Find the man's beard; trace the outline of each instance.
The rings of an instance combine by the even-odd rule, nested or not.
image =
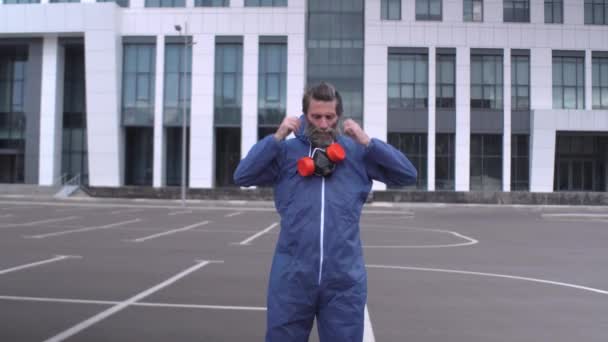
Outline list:
[[[337,123],[334,127],[328,127],[325,131],[315,126],[308,120],[305,131],[305,135],[307,136],[314,147],[325,148],[335,141],[339,132],[337,128],[338,127]]]

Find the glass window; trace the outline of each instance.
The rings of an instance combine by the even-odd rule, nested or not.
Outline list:
[[[242,80],[242,44],[238,43],[217,43],[215,53],[215,78],[214,101],[214,120],[216,126],[240,126],[241,122]]]
[[[229,5],[229,0],[195,0],[195,7],[228,7]]]
[[[148,186],[152,185],[153,171],[153,127],[125,127],[125,185]]]
[[[245,7],[286,7],[287,5],[287,0],[245,0],[245,4],[244,2]]]
[[[471,55],[471,108],[480,109],[490,109],[499,110],[503,108],[503,57],[500,55]]]
[[[48,2],[53,3],[78,3],[81,1],[79,0],[51,0]]]
[[[563,23],[563,0],[544,0],[545,23]]]
[[[6,148],[18,150],[17,155],[13,154],[6,155],[2,162],[6,163],[6,166],[0,163],[0,182],[23,182],[23,172],[24,162],[23,153],[25,146],[25,132],[26,116],[24,112],[24,107],[26,91],[25,87],[26,81],[26,76],[25,69],[27,61],[27,45],[21,45],[17,46],[13,45],[0,50],[0,149]]]
[[[513,110],[526,110],[530,109],[530,87],[529,85],[530,81],[529,72],[530,74],[529,56],[515,55],[517,56],[511,56],[511,105]]]
[[[405,154],[412,163],[418,172],[417,184],[413,188],[420,190],[426,190],[427,174],[427,134],[409,133],[394,133],[388,132],[388,143],[390,144]]]
[[[608,109],[608,57],[592,57],[592,91],[593,109]]]
[[[442,20],[442,0],[416,0],[416,20]]]
[[[168,43],[165,48],[165,64],[164,75],[165,79],[164,86],[164,124],[167,126],[182,126],[183,107],[185,104],[186,118],[186,124],[189,125],[190,119],[191,93],[191,76],[192,54],[192,49],[189,43],[186,48],[183,43]],[[185,71],[184,68],[184,61],[185,63]]]
[[[558,56],[553,55],[553,109],[584,109],[584,57]]]
[[[63,102],[63,128],[62,132],[63,136],[62,155],[62,175],[66,176],[65,180],[71,179],[79,174],[82,182],[87,183],[88,179],[86,134],[85,91],[85,80],[84,49],[84,45],[66,45],[65,50],[65,64],[71,66],[64,69]]]
[[[503,18],[504,22],[530,22],[530,17],[529,0],[503,0]]]
[[[436,71],[436,108],[455,108],[455,88],[456,90],[455,81],[455,55],[451,54],[437,54]]]
[[[145,7],[185,7],[185,0],[145,0]]]
[[[483,0],[463,0],[463,20],[466,22],[483,22]]]
[[[364,19],[363,0],[339,1],[330,1],[308,0],[307,32],[306,85],[313,85],[323,81],[331,82],[340,92],[343,100],[344,113],[359,122],[363,122],[363,61],[364,51],[363,47],[364,37],[363,23]],[[338,6],[341,2],[343,7]]]
[[[97,0],[97,2],[114,2],[121,7],[125,7],[123,8],[129,7],[129,0]]]
[[[143,44],[125,43],[123,49],[123,71],[122,104],[123,124],[133,126],[152,126],[154,114],[154,92],[155,70],[155,48],[154,44]]]
[[[455,190],[455,148],[454,144],[455,134],[438,134],[436,136],[435,159],[435,186],[436,190]]]
[[[386,20],[401,20],[401,0],[381,0],[381,19]]]
[[[584,6],[585,18],[585,24],[602,25],[608,25],[608,0],[585,0]]]
[[[389,53],[388,84],[388,107],[392,109],[422,109],[427,108],[428,98],[428,54],[403,54]]]
[[[238,127],[216,127],[215,132],[215,187],[234,186],[233,174],[239,163],[241,156],[241,129]]]
[[[498,134],[472,134],[470,144],[470,186],[472,191],[502,191],[502,135]]]
[[[277,44],[261,43],[259,53],[258,104],[258,123],[259,127],[278,127],[285,115],[286,105],[286,83],[287,61],[287,45],[280,43]]]
[[[512,135],[511,142],[511,191],[529,191],[529,135]]]
[[[167,127],[165,130],[166,134],[165,139],[166,148],[165,152],[166,158],[165,162],[166,172],[166,185],[171,186],[180,186],[182,182],[182,153],[183,155],[182,146],[182,127]],[[189,133],[189,128],[186,129],[186,163],[185,167],[186,173],[185,177],[186,185],[188,187],[189,173],[189,150],[190,146],[189,142],[190,138]]]

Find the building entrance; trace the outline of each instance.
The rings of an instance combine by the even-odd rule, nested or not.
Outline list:
[[[575,135],[563,133],[558,133],[555,164],[555,176],[554,187],[555,191],[608,191],[606,181],[608,177],[608,136],[579,135]]]
[[[15,153],[9,153],[3,154],[0,150],[0,183],[23,183],[24,179],[23,168],[23,155]]]

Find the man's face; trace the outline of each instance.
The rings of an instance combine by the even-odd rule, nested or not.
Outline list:
[[[338,117],[336,113],[336,100],[330,101],[319,101],[311,98],[306,116],[307,122],[306,134],[315,146],[324,148],[330,145],[335,139],[337,135]]]

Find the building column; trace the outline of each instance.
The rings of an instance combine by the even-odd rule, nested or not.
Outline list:
[[[512,110],[511,97],[511,56],[510,49],[505,48],[503,54],[503,132],[503,140],[502,163],[503,167],[502,176],[503,179],[502,184],[502,190],[508,193],[511,189],[511,114]]]
[[[592,94],[592,50],[588,48],[585,52],[584,72],[585,78],[584,90],[585,98],[585,107],[584,105],[585,110],[592,110],[592,103],[593,99]]]
[[[241,134],[241,158],[245,157],[250,149],[258,140],[257,134],[258,128],[258,74],[259,42],[257,34],[253,35],[249,34],[244,36],[243,49],[243,88]]]
[[[163,35],[159,35],[156,40],[155,93],[153,143],[153,187],[163,187],[166,183],[165,173],[166,167],[165,158],[166,158],[164,122],[163,120],[164,104],[164,76],[165,38]]]
[[[427,191],[435,191],[435,157],[436,119],[436,48],[430,46],[428,56],[429,60],[428,85],[428,127],[427,150]]]
[[[555,117],[555,112],[550,110],[537,110],[532,112],[531,123],[531,133],[530,145],[530,192],[552,192],[554,179],[556,138]]]
[[[191,188],[209,188],[213,187],[214,165],[214,114],[213,110],[214,80],[214,59],[215,43],[213,35],[194,35],[193,39],[196,43],[192,48],[192,88],[190,134],[190,161],[189,184]]]
[[[456,125],[455,148],[455,191],[469,191],[470,185],[470,49],[467,47],[458,47],[456,57]]]
[[[364,50],[364,58],[365,62],[364,75],[364,92],[365,96],[364,103],[364,110],[365,116],[363,119],[364,129],[369,136],[385,141],[387,140],[387,115],[388,101],[387,97],[388,89],[388,81],[387,77],[388,63],[388,49],[386,46],[374,45],[369,45]],[[372,188],[374,190],[385,190],[387,186],[383,183],[374,181]]]
[[[89,178],[91,186],[104,186],[117,187],[123,184],[124,143],[121,120],[122,41],[120,36],[113,30],[86,31],[84,36],[85,40],[85,65],[86,83],[87,127],[89,170]]]
[[[63,91],[63,74],[64,55],[63,48],[59,45],[57,36],[46,36],[43,40],[40,115],[39,161],[39,185],[54,185],[60,183],[62,153]]]
[[[306,51],[304,33],[298,33],[288,35],[287,50],[287,87],[286,110],[286,116],[298,116],[302,114],[302,97],[304,93],[304,89],[306,84],[306,77],[305,73],[306,67],[306,62],[305,55]],[[301,32],[304,32],[303,26]]]

